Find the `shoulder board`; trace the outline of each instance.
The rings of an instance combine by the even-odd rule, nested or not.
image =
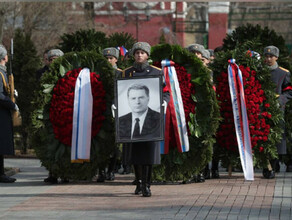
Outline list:
[[[288,72],[290,71],[282,67],[279,67],[280,69],[286,72]]]
[[[161,70],[161,68],[151,65],[150,66],[158,70]]]
[[[131,66],[127,68],[122,71],[126,71],[133,67],[134,66]]]

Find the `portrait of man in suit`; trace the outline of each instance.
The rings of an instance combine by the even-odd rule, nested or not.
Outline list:
[[[144,84],[140,83],[136,83],[129,86],[127,90],[127,102],[131,110],[132,111],[120,117],[119,118],[119,138],[122,140],[132,140],[134,141],[143,140],[143,141],[147,140],[151,141],[160,137],[162,132],[161,129],[161,116],[160,112],[155,111],[149,107],[150,95],[150,91],[148,87]]]

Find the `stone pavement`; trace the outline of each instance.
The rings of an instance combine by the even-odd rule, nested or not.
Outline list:
[[[203,183],[181,184],[152,184],[152,197],[146,198],[132,194],[135,188],[131,183],[133,175],[116,175],[116,181],[102,183],[90,182],[75,182],[67,184],[48,185],[42,181],[47,175],[47,171],[42,167],[38,159],[5,159],[5,166],[10,167],[20,167],[20,172],[15,175],[17,182],[10,184],[0,184],[0,219],[12,220],[17,219],[71,219],[107,219],[133,219],[137,220],[144,219],[159,220],[182,219],[186,220],[193,219],[221,220],[226,219],[269,219],[276,220],[281,219],[285,220],[292,219],[291,208],[292,173],[284,173],[285,167],[281,166],[281,172],[277,174],[276,179],[268,180],[263,178],[260,171],[256,172],[254,181],[244,181],[243,173],[233,173],[232,177],[228,177],[226,172],[220,172],[220,179],[211,179]]]

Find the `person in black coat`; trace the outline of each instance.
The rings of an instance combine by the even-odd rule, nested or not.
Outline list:
[[[106,173],[105,167],[99,167],[97,182],[104,182],[105,180],[109,180],[111,181],[115,179],[115,175],[114,172],[116,165],[117,158],[119,153],[119,150],[117,146],[114,151],[113,151],[107,168],[108,168]],[[119,50],[113,47],[109,47],[102,50],[102,53],[104,57],[105,57],[115,70],[116,77],[120,76],[122,74],[122,70],[118,68],[117,64],[119,57]]]
[[[279,56],[279,52],[280,52],[278,48],[274,46],[268,46],[264,48],[264,51],[265,61],[269,68],[271,72],[271,79],[276,86],[276,90],[275,91],[277,95],[281,109],[284,113],[286,104],[292,97],[291,75],[289,71],[279,66],[277,62]],[[279,162],[278,160],[272,160],[274,161],[270,161],[272,166],[273,170],[263,169],[263,176],[266,178],[274,178],[275,176],[274,172],[276,169],[276,167]],[[286,137],[284,132],[280,143],[277,146],[278,155],[281,157],[281,155],[285,155],[286,153]],[[289,170],[289,166],[287,167],[287,171],[291,171],[292,171],[292,165],[290,166],[291,170]],[[285,131],[285,124],[283,122],[282,126]]]
[[[0,178],[0,182],[7,183],[12,183],[16,181],[16,179],[11,177],[6,176],[4,170],[4,155],[14,155],[13,129],[11,111],[18,111],[18,106],[14,103],[13,103],[9,96],[10,90],[8,82],[7,70],[5,65],[8,61],[7,51],[4,46],[0,44],[0,123]]]
[[[156,164],[160,164],[160,142],[156,141],[147,141],[143,142],[137,142],[129,144],[130,161],[134,166],[136,185],[135,194],[141,194],[145,197],[151,196],[151,190],[150,190],[152,170],[152,165]],[[148,60],[150,53],[151,48],[149,44],[145,42],[136,42],[131,49],[131,53],[134,57],[135,61],[132,66],[124,70],[122,76],[123,78],[127,78],[139,76],[156,76],[163,75],[161,69],[151,65],[149,65]],[[163,99],[166,104],[169,100],[169,93],[165,87],[165,83],[163,86],[164,88]],[[133,135],[134,130],[131,134]],[[134,128],[131,129],[135,130]]]

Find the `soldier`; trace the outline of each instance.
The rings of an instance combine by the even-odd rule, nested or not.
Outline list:
[[[15,111],[19,110],[17,104],[13,103],[9,96],[10,90],[7,73],[6,64],[8,61],[8,57],[6,48],[0,43],[0,123],[0,162],[0,182],[5,183],[12,183],[16,181],[16,179],[11,177],[6,176],[4,170],[4,155],[14,155],[13,129],[11,111]]]
[[[265,63],[267,64],[271,72],[271,80],[275,83],[276,87],[276,92],[280,105],[281,110],[284,112],[285,108],[285,104],[292,98],[292,89],[290,76],[290,72],[287,70],[281,67],[279,67],[277,62],[279,55],[279,50],[277,47],[273,46],[269,46],[264,48]],[[278,162],[277,160],[272,160],[271,163],[273,170],[263,169],[263,174],[265,178],[274,178],[275,176],[274,171]],[[286,138],[284,132],[281,141],[277,146],[278,155],[280,156],[286,154]],[[283,128],[285,128],[285,126],[283,123]],[[290,171],[288,166],[288,170],[286,171]]]
[[[49,64],[50,64],[56,59],[64,55],[64,53],[59,49],[52,49],[48,52],[48,56]]]
[[[208,50],[210,54],[210,62],[212,63],[215,58],[214,50],[212,49],[208,49]]]
[[[48,54],[49,50],[45,50],[47,51],[44,51],[43,56],[43,61],[44,65],[41,69],[37,70],[36,74],[36,78],[38,82],[42,76],[45,72],[49,70],[49,65],[50,63],[48,58]]]
[[[135,192],[135,194],[141,194],[145,197],[150,197],[151,195],[150,184],[151,186],[152,164],[160,164],[160,142],[154,141],[149,141],[147,142],[138,142],[132,143],[130,147],[131,157],[131,162],[134,166],[136,182],[137,182]],[[150,55],[151,46],[145,42],[138,42],[133,45],[131,53],[134,57],[135,61],[132,66],[128,68],[123,71],[122,77],[127,78],[138,76],[156,76],[163,75],[162,71],[158,68],[148,64],[148,59]],[[169,100],[169,92],[165,91],[163,94],[163,100],[168,103]]]
[[[48,56],[49,64],[50,66],[52,62],[59,57],[63,56],[65,54],[59,49],[50,49],[52,50],[48,51]],[[55,176],[54,175],[50,169],[49,171],[49,175],[48,177],[44,179],[44,182],[50,183],[55,184],[53,183],[58,183],[58,178]],[[66,183],[70,181],[69,180],[65,178],[62,178],[61,181],[62,183]]]
[[[202,58],[201,59],[203,63],[207,68],[210,62],[210,52],[208,50],[204,49],[202,54]]]
[[[118,147],[116,147],[110,159],[110,163],[109,163],[107,172],[105,172],[105,168],[104,167],[100,167],[99,170],[99,174],[97,180],[97,182],[103,182],[106,180],[114,180],[115,178],[114,170],[115,170],[116,163],[117,157],[119,153]],[[115,70],[116,76],[117,77],[121,76],[122,72],[122,70],[117,67],[117,62],[119,58],[119,50],[113,47],[109,47],[111,48],[106,48],[102,50],[102,53],[104,57],[105,57]]]
[[[203,54],[205,49],[203,45],[197,44],[192,44],[188,46],[187,49],[189,52],[193,53],[200,59],[202,59],[202,54]]]

